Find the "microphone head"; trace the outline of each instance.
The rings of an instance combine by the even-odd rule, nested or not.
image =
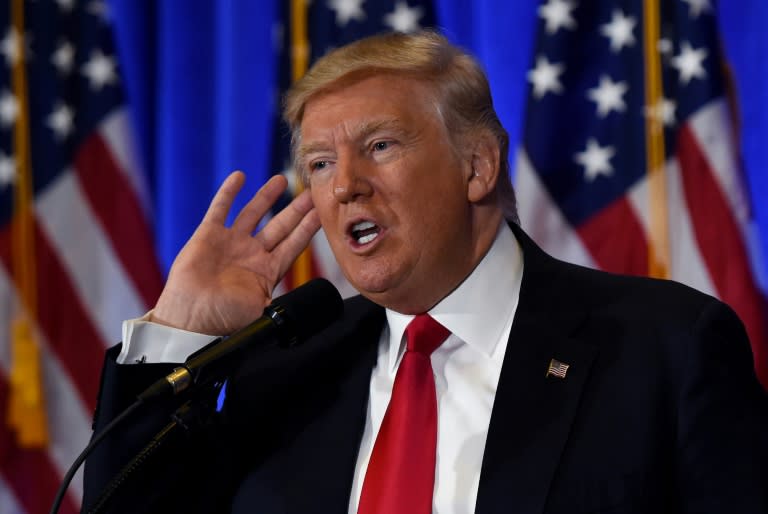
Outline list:
[[[322,330],[341,317],[343,310],[343,301],[338,291],[328,280],[321,278],[316,278],[289,292],[275,299],[265,310],[265,314],[271,318],[282,333],[280,338],[284,344],[292,345],[305,340]]]

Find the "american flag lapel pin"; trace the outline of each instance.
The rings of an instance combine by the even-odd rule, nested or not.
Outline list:
[[[546,379],[551,375],[563,379],[565,378],[570,365],[560,361],[553,358],[550,361],[546,375]]]

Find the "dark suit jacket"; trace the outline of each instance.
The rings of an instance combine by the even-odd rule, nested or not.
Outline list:
[[[479,484],[476,513],[768,513],[768,399],[755,378],[749,344],[741,322],[724,303],[672,282],[610,275],[560,262],[543,253],[519,228],[513,227],[524,252],[524,272],[521,291],[492,413]],[[107,510],[111,512],[170,511],[189,512],[346,513],[366,413],[370,373],[376,359],[378,338],[385,319],[384,310],[359,296],[346,301],[343,319],[301,347],[249,356],[230,377],[222,411],[206,417],[204,427],[177,436],[122,485]],[[106,482],[168,419],[170,400],[134,417],[104,442],[86,464],[86,506],[93,503]],[[107,357],[95,427],[101,428],[132,400],[136,393],[169,370],[166,365],[115,365],[116,348]],[[552,357],[570,365],[565,379],[546,375]]]

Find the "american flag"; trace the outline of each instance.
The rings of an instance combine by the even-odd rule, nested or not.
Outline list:
[[[295,80],[299,78],[314,61],[330,50],[364,37],[387,31],[409,33],[435,26],[435,10],[431,1],[413,0],[329,0],[321,2],[282,2],[281,22],[275,32],[282,38],[278,58],[281,96]],[[339,269],[323,234],[319,233],[314,239],[309,252],[300,258],[287,278],[286,288],[301,284],[312,276],[323,276],[332,281],[344,296],[356,294]],[[283,170],[291,184],[297,185],[297,178],[290,168],[289,149],[290,136],[284,123],[276,118],[274,133],[275,146],[272,153],[272,169]]]
[[[104,349],[119,340],[121,320],[144,313],[160,293],[161,281],[149,228],[149,198],[131,141],[107,7],[103,2],[64,0],[27,2],[13,0],[0,7],[0,512],[34,514],[47,512],[63,474],[89,440]],[[78,512],[83,487],[78,479],[68,492],[61,512]]]
[[[569,365],[555,359],[551,359],[548,368],[546,375],[547,378],[551,375],[561,378],[565,378],[569,367]]]
[[[517,163],[517,186],[523,226],[546,250],[567,260],[616,272],[671,278],[723,299],[735,309],[747,327],[760,380],[768,389],[768,338],[765,289],[757,259],[758,242],[737,154],[732,113],[718,45],[714,7],[709,0],[615,1],[544,0],[538,8],[539,25],[532,65],[527,77],[530,84],[523,140]]]

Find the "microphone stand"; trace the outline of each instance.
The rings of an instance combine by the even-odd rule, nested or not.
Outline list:
[[[172,421],[156,434],[143,450],[132,459],[110,482],[104,489],[96,503],[88,512],[96,512],[104,507],[111,498],[134,472],[138,469],[167,442],[171,435],[178,432],[177,428],[182,427],[186,433],[191,433],[202,426],[211,416],[205,416],[215,410],[216,399],[224,383],[217,381],[211,380],[200,384],[194,390],[198,395],[192,396],[177,409],[172,416]],[[62,480],[49,512],[53,514],[57,514],[67,489],[77,470],[99,443],[126,419],[143,406],[147,400],[140,395],[137,400],[104,427],[99,433],[95,434],[93,438],[72,464]]]
[[[172,440],[186,434],[190,435],[210,421],[211,415],[216,410],[216,399],[223,384],[215,383],[212,389],[186,401],[171,415],[171,421],[156,434],[151,439],[144,448],[135,455],[112,479],[104,488],[95,503],[88,508],[87,514],[99,514],[105,509],[120,490],[130,483],[133,477],[141,476],[141,471],[148,464],[152,462],[154,456],[159,454]]]

